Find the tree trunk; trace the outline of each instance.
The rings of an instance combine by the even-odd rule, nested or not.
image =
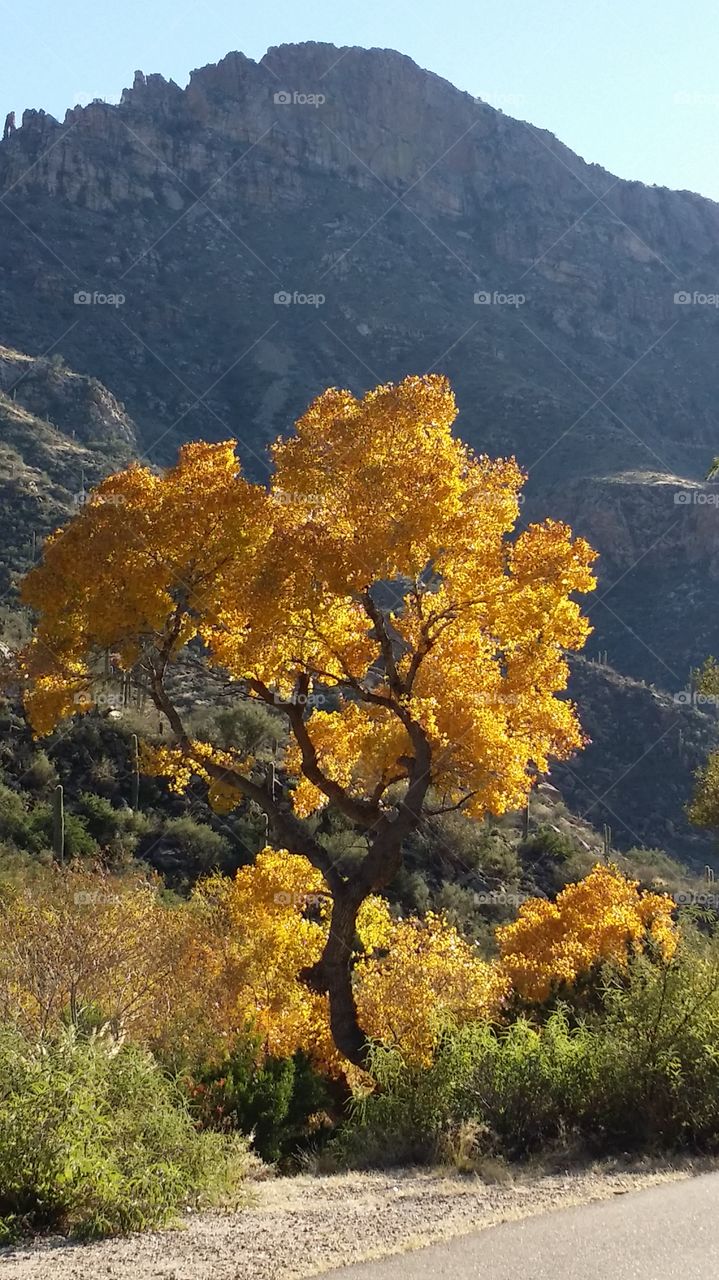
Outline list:
[[[300,977],[316,992],[328,995],[331,1033],[336,1047],[354,1065],[365,1068],[367,1064],[369,1048],[366,1036],[359,1023],[352,982],[352,955],[355,943],[357,915],[361,899],[349,884],[345,891],[333,897],[333,905],[329,933],[322,956],[317,964],[302,971]]]

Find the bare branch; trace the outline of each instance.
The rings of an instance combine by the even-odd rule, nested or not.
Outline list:
[[[385,615],[373,599],[369,589],[363,593],[361,598],[363,606],[367,615],[372,622],[378,639],[388,681],[391,690],[397,698],[401,698],[406,691],[404,684],[398,672],[395,656],[394,642],[387,629],[387,621]]]
[[[458,802],[450,805],[444,805],[431,809],[425,807],[423,814],[426,817],[434,817],[461,810],[476,795],[476,791],[472,791],[463,796]]]
[[[250,682],[265,701],[278,706],[286,715],[301,752],[304,776],[315,786],[335,805],[344,816],[364,830],[371,828],[377,821],[380,815],[379,806],[370,800],[358,799],[350,795],[346,788],[332,779],[321,769],[316,748],[311,738],[304,716],[305,700],[309,691],[310,677],[304,672],[297,680],[294,697],[277,703],[268,688],[257,679]]]
[[[181,717],[168,695],[159,672],[154,671],[152,681],[151,696],[155,705],[166,717],[181,749],[188,759],[194,761],[211,777],[221,783],[230,783],[245,798],[254,801],[267,816],[271,827],[279,843],[292,852],[304,854],[313,866],[320,871],[332,892],[340,892],[344,884],[343,878],[329,854],[309,833],[288,807],[275,800],[264,786],[249,778],[237,768],[216,762],[196,753],[184,727]]]

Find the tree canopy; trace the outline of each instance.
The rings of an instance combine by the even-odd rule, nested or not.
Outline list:
[[[332,388],[313,402],[291,436],[274,444],[269,484],[254,483],[242,476],[233,441],[187,444],[174,467],[161,474],[137,464],[104,480],[72,521],[52,536],[23,587],[38,624],[23,658],[28,713],[38,734],[90,704],[99,664],[108,653],[143,686],[172,729],[172,741],[144,751],[144,766],[183,788],[194,774],[206,778],[214,804],[225,810],[248,798],[265,810],[275,844],[307,856],[332,895],[332,920],[322,957],[307,968],[306,981],[330,999],[332,1033],[339,1051],[361,1065],[367,1050],[352,988],[358,910],[366,897],[385,888],[400,867],[403,842],[427,814],[459,807],[475,817],[519,808],[551,758],[565,758],[583,742],[576,711],[562,695],[569,677],[565,651],[581,648],[591,630],[574,595],[593,589],[593,551],[564,524],[550,520],[516,531],[524,476],[515,461],[477,456],[451,432],[458,409],[446,378],[429,374],[376,388],[362,399]],[[172,696],[172,669],[180,663],[201,668],[202,678],[279,709],[292,735],[277,788],[257,759],[191,739]],[[310,820],[331,805],[361,834],[365,856],[348,871],[336,865]]]

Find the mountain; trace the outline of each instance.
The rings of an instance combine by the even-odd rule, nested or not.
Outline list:
[[[590,608],[595,630],[587,654],[604,654],[626,681],[600,703],[617,721],[599,734],[620,761],[639,735],[649,766],[661,752],[650,681],[673,694],[688,687],[690,668],[719,646],[719,624],[714,602],[719,564],[718,487],[702,480],[718,446],[719,206],[697,195],[625,182],[575,155],[548,132],[504,115],[394,52],[311,43],[273,48],[257,63],[237,53],[193,73],[187,88],[138,71],[118,106],[99,102],[69,110],[63,122],[31,109],[0,150],[0,342],[40,358],[55,353],[127,405],[128,446],[165,463],[186,438],[237,436],[247,469],[258,479],[267,474],[266,447],[328,383],[362,390],[410,372],[439,369],[452,379],[460,407],[459,430],[479,451],[516,455],[529,474],[524,517],[563,516],[601,551],[601,587]],[[625,785],[628,824],[646,838],[658,822],[639,819]],[[689,712],[669,696],[666,709],[682,724]],[[57,422],[65,452],[78,443]]]
[[[698,196],[622,181],[573,154],[550,134],[502,114],[393,52],[306,44],[272,48],[258,64],[237,53],[194,73],[186,89],[139,71],[117,107],[100,102],[68,111],[63,123],[31,110],[0,148],[0,338],[25,351],[60,350],[72,366],[99,378],[128,405],[145,449],[165,461],[186,437],[238,435],[246,461],[256,475],[266,474],[265,446],[328,382],[359,389],[429,367],[446,371],[457,389],[463,434],[480,450],[515,453],[530,472],[528,514],[549,510],[571,520],[603,553],[603,581],[613,597],[595,606],[596,646],[630,674],[682,688],[690,665],[719,643],[718,629],[709,604],[717,571],[716,489],[701,482],[717,442],[719,371],[713,358],[719,333],[719,206]]]
[[[70,517],[94,482],[138,453],[136,430],[121,404],[96,379],[82,376],[67,369],[58,354],[53,359],[37,358],[0,346],[0,590],[5,598],[20,573],[24,572],[38,553],[42,538]]]

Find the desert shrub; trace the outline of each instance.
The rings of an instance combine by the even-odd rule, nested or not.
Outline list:
[[[351,1102],[349,1118],[333,1140],[332,1150],[340,1162],[356,1169],[418,1164],[434,1161],[443,1135],[460,1120],[462,1088],[471,1071],[471,1055],[466,1052],[471,1029],[465,1028],[459,1033],[446,1035],[439,1044],[430,1067],[422,1068],[409,1065],[398,1050],[375,1047],[371,1057],[370,1070],[375,1083],[372,1090],[358,1088]]]
[[[570,831],[560,829],[544,822],[520,845],[518,851],[524,870],[527,885],[540,894],[554,896],[570,882],[582,879],[591,869],[595,856],[578,843]]]
[[[277,748],[287,734],[283,719],[267,707],[249,702],[244,702],[218,712],[214,718],[220,743],[223,747],[237,747],[249,752],[257,751],[261,746]]]
[[[549,859],[559,862],[567,861],[576,854],[576,845],[570,837],[550,826],[542,826],[525,841],[521,845],[520,850],[523,857],[526,861],[530,862],[542,859]]]
[[[334,1143],[342,1160],[354,1165],[436,1159],[451,1147],[453,1136],[470,1126],[478,1156],[492,1154],[515,1158],[575,1139],[597,1150],[719,1150],[719,958],[715,943],[706,946],[691,938],[672,965],[657,964],[649,955],[635,956],[628,969],[605,968],[601,1008],[578,1020],[570,1008],[555,1009],[543,1022],[522,1017],[502,1029],[478,1023],[445,1035],[428,1069],[411,1068],[397,1053],[376,1049],[372,1066],[380,1088],[355,1099],[350,1122]]]
[[[92,838],[101,845],[105,845],[118,836],[123,825],[123,815],[105,798],[93,793],[84,792],[80,795],[78,803],[80,815]]]
[[[58,778],[55,767],[45,751],[40,750],[34,754],[30,764],[24,775],[23,781],[26,788],[32,791],[42,792],[47,790],[52,785],[56,785]]]
[[[403,867],[388,890],[390,899],[404,915],[424,914],[428,911],[442,913],[468,938],[481,941],[483,947],[492,951],[491,924],[507,918],[506,911],[490,898],[494,892],[512,891],[519,887],[521,868],[516,851],[503,831],[457,813],[451,813],[431,818],[408,840]]]
[[[73,812],[66,812],[64,822],[64,856],[68,861],[77,858],[93,858],[99,853],[99,846],[90,834],[83,818]],[[53,811],[51,805],[42,803],[35,806],[30,815],[30,826],[34,849],[53,848]]]
[[[409,1068],[397,1054],[377,1049],[372,1066],[380,1088],[355,1100],[350,1124],[337,1140],[337,1149],[349,1163],[403,1163],[407,1161],[433,1161],[445,1153],[454,1133],[473,1122],[478,1155],[490,1153],[516,1158],[556,1141],[565,1134],[576,1112],[581,1083],[591,1066],[586,1050],[584,1029],[570,1027],[566,1017],[557,1011],[541,1029],[522,1018],[503,1030],[481,1022],[446,1035],[427,1071]]]
[[[51,805],[45,802],[36,804],[29,809],[23,796],[0,783],[0,838],[10,841],[17,849],[37,853],[44,849],[53,849],[53,817]],[[65,813],[65,851],[67,858],[89,856],[97,853],[97,845],[88,831],[83,819],[73,813]]]
[[[119,769],[116,761],[107,755],[102,755],[92,763],[88,771],[92,784],[98,791],[110,794],[116,793],[119,776]]]
[[[32,841],[29,816],[23,797],[5,785],[0,783],[0,838],[11,842],[15,845],[22,848]]]
[[[203,875],[215,869],[224,869],[226,862],[230,860],[232,849],[228,840],[209,826],[196,821],[190,815],[170,819],[164,823],[161,833],[146,836],[147,850],[142,842],[138,849],[138,857],[146,857],[153,867],[160,871],[171,886],[177,889],[186,889]]]
[[[698,938],[685,943],[680,962],[668,967],[656,966],[646,956],[635,959],[628,979],[615,972],[607,983],[602,1010],[593,1015],[587,1027],[597,1046],[595,1082],[591,1098],[582,1118],[585,1130],[596,1135],[603,1145],[622,1145],[637,1149],[653,1146],[719,1150],[719,958],[715,942],[705,945]]]
[[[79,797],[77,802],[78,812],[91,836],[101,847],[112,846],[119,842],[129,848],[134,847],[137,836],[146,834],[152,825],[144,814],[133,812],[129,807],[117,808],[107,799],[94,793],[84,792]]]
[[[13,1018],[31,1038],[52,1034],[69,1010],[71,1021],[78,1022],[86,1008],[99,1006],[117,1035],[126,1035],[151,1047],[168,1039],[204,1038],[203,1011],[208,1002],[196,961],[194,913],[167,903],[159,880],[135,874],[122,878],[80,863],[64,869],[55,864],[31,878],[0,877],[0,1018]]]
[[[21,1235],[49,1230],[85,1237],[156,1227],[168,1221],[181,1206],[238,1192],[247,1146],[236,1136],[197,1133],[181,1093],[149,1054],[129,1045],[113,1052],[102,1040],[68,1031],[39,1046],[7,1025],[0,1029],[0,1240],[7,1242]]]
[[[300,1052],[285,1058],[270,1057],[262,1058],[253,1042],[243,1040],[225,1060],[197,1073],[190,1087],[193,1113],[202,1127],[222,1131],[235,1130],[252,1137],[254,1148],[262,1159],[272,1162],[296,1155],[322,1128],[323,1116],[330,1102],[327,1083],[313,1068],[306,1055]]]

